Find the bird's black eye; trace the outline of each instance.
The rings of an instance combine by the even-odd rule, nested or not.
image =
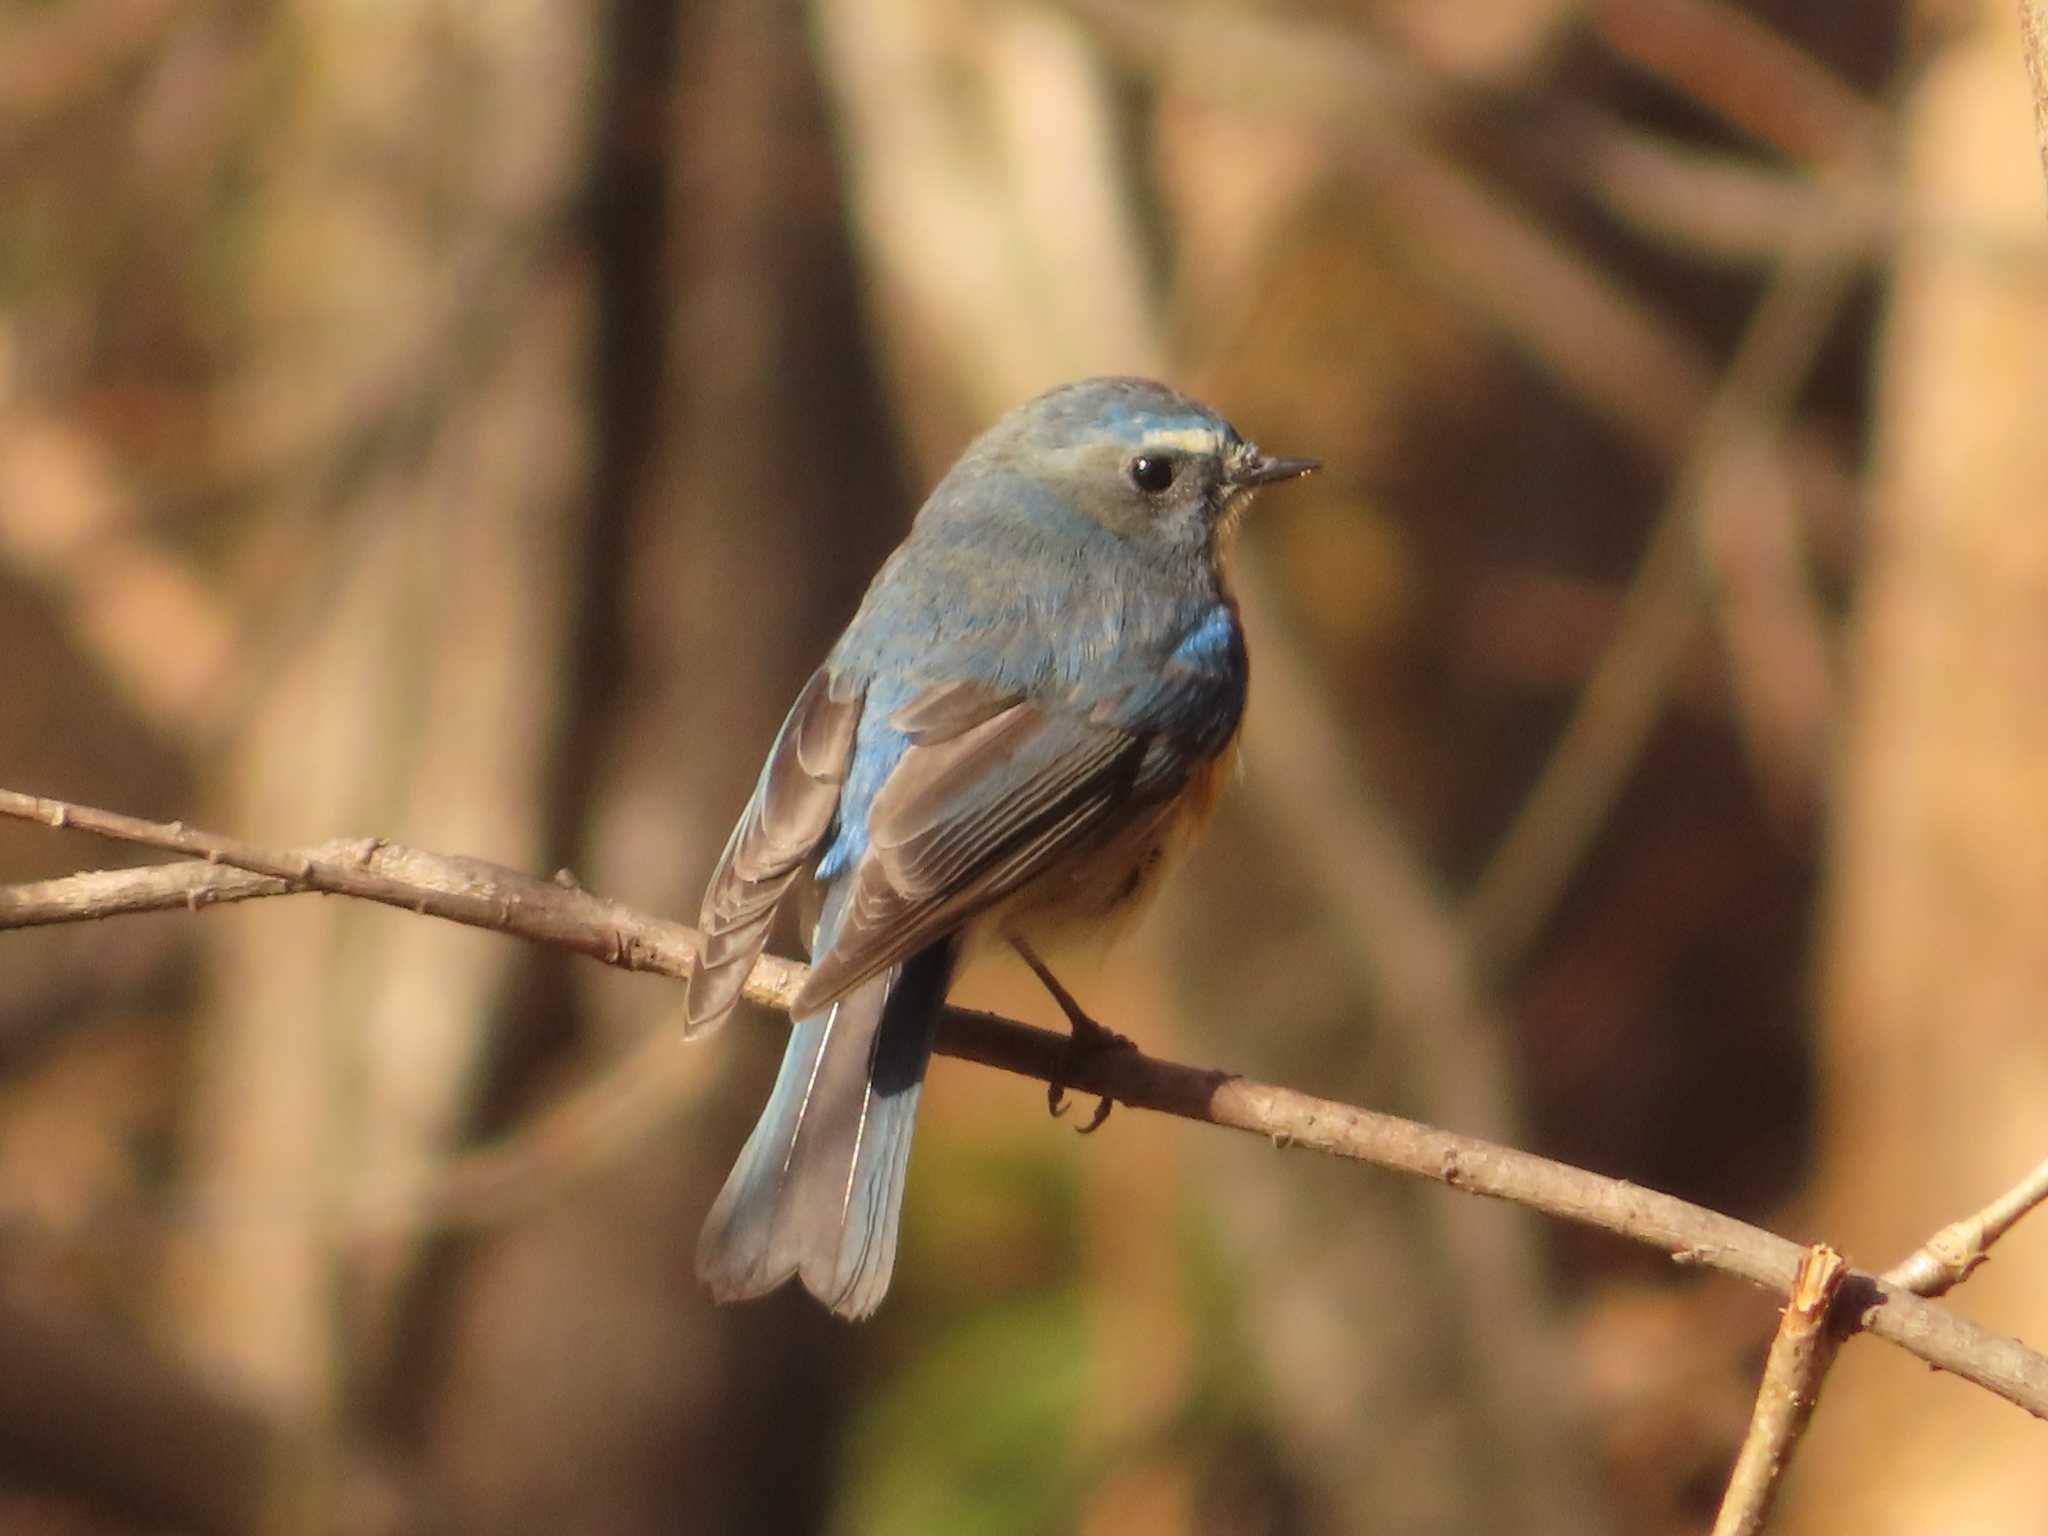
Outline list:
[[[1171,486],[1176,476],[1178,465],[1173,457],[1165,455],[1144,455],[1133,459],[1128,467],[1128,474],[1133,484],[1142,491],[1153,494],[1163,492]]]

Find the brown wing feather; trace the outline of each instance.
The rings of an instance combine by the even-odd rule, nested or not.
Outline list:
[[[1144,741],[1105,724],[1018,701],[952,736],[908,749],[877,795],[869,815],[869,848],[853,871],[849,906],[827,952],[813,957],[813,970],[795,1005],[803,1011],[823,1006],[858,983],[915,953],[1126,822],[1111,811],[1128,810]]]
[[[928,686],[911,701],[889,717],[889,723],[919,747],[943,743],[1011,708],[1019,699],[1019,694],[994,689],[976,680],[958,679]]]
[[[893,889],[914,900],[930,900],[958,887],[1009,839],[1032,827],[1070,801],[1107,787],[1110,770],[1137,746],[1132,736],[1105,727],[1079,726],[1058,756],[1008,787],[1000,801],[976,813],[960,814],[960,801],[991,763],[1024,744],[1023,737],[1045,733],[1048,724],[1031,709],[1020,707],[990,725],[1015,723],[1011,729],[982,736],[979,730],[960,739],[959,749],[924,774],[908,753],[904,764],[879,793],[870,822],[870,844]],[[925,752],[919,758],[938,758],[937,752]]]
[[[773,745],[754,794],[735,827],[707,890],[699,920],[705,943],[693,966],[685,998],[685,1035],[694,1036],[714,1028],[730,1014],[765,943],[776,910],[830,826],[851,756],[862,707],[861,697],[836,694],[830,674],[821,667],[801,692]]]

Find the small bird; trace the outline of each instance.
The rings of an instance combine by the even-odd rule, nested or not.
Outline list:
[[[984,946],[1012,946],[1068,1014],[1077,1051],[1121,1042],[1085,1014],[1040,958],[1064,934],[1093,933],[1134,911],[1209,815],[1230,770],[1247,691],[1247,654],[1225,562],[1239,518],[1258,487],[1310,473],[1318,461],[1267,456],[1209,408],[1153,380],[1099,377],[1059,387],[1013,410],[972,443],[936,488],[784,722],[708,887],[700,921],[705,941],[688,983],[685,1034],[703,1034],[731,1013],[780,905],[804,879],[811,971],[791,1010],[795,1024],[773,1091],[701,1231],[696,1269],[718,1301],[757,1296],[796,1276],[813,1296],[847,1319],[871,1315],[890,1285],[914,1116],[947,989],[964,956]]]

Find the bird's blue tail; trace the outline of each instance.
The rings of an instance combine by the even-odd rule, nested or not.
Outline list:
[[[810,1293],[843,1317],[865,1318],[881,1303],[892,1274],[906,1169],[918,1099],[956,955],[949,940],[855,987],[822,1012],[796,1022],[773,1091],[701,1231],[696,1270],[719,1301],[759,1296],[796,1274]]]

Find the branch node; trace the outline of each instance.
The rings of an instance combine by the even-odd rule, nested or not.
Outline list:
[[[1970,1276],[1988,1257],[1988,1250],[2009,1228],[2048,1198],[2048,1161],[2042,1162],[1978,1212],[1944,1226],[1905,1259],[1884,1273],[1885,1282],[1930,1299],[1944,1294]]]

